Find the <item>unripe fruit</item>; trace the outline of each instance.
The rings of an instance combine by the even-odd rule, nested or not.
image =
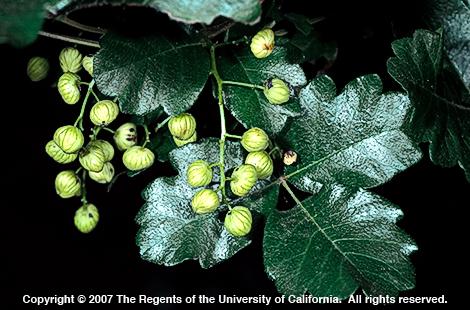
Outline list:
[[[90,178],[98,183],[103,184],[109,183],[113,179],[115,171],[113,166],[110,162],[106,162],[103,167],[103,169],[99,172],[97,172],[89,171],[89,174]]]
[[[225,218],[224,225],[229,233],[236,237],[241,237],[247,235],[251,231],[252,223],[252,216],[250,211],[248,208],[241,206],[237,206],[231,209],[227,214]]]
[[[257,151],[255,152],[250,152],[247,156],[245,160],[245,164],[249,164],[255,167],[257,174],[258,179],[263,179],[268,178],[272,175],[273,171],[273,162],[271,158],[267,152],[265,151]]]
[[[283,155],[283,163],[288,166],[294,164],[297,160],[298,156],[296,152],[289,150],[290,151],[286,151]]]
[[[76,211],[74,218],[74,223],[78,230],[83,233],[89,233],[95,228],[99,221],[99,213],[97,208],[92,204],[85,204]]]
[[[193,211],[198,214],[203,214],[210,213],[214,211],[219,207],[220,203],[219,198],[216,192],[212,190],[208,189],[202,189],[195,194],[191,202],[192,208]]]
[[[94,125],[101,126],[106,126],[116,119],[119,113],[119,108],[117,104],[110,100],[102,100],[94,104],[90,111],[90,119]]]
[[[265,131],[259,128],[255,127],[246,131],[243,135],[241,141],[242,146],[249,152],[260,151],[264,150],[268,147],[269,143],[269,138]]]
[[[55,188],[58,195],[62,198],[70,198],[75,196],[79,196],[81,192],[81,182],[75,172],[71,170],[66,170],[68,171],[63,171],[59,173],[56,177],[55,182]]]
[[[94,141],[90,143],[92,143],[96,145],[101,148],[103,152],[105,157],[104,158],[105,162],[111,161],[113,159],[114,155],[114,149],[112,145],[107,141],[99,139]]]
[[[66,153],[75,153],[79,151],[82,147],[84,143],[84,137],[80,129],[74,126],[70,125],[66,125],[61,127],[56,130],[53,137],[53,141]]]
[[[136,171],[145,169],[149,167],[154,163],[155,157],[154,153],[150,150],[141,146],[133,146],[124,152],[122,160],[126,168],[132,171]]]
[[[208,185],[211,181],[213,176],[212,170],[207,162],[203,160],[196,160],[188,166],[187,175],[187,179],[188,183],[193,187],[197,187],[204,186]]]
[[[168,127],[172,135],[177,138],[181,140],[187,140],[191,138],[195,132],[196,128],[196,120],[191,114],[187,113],[183,113],[172,117],[171,118],[168,123]]]
[[[79,157],[79,162],[86,170],[94,172],[99,172],[103,169],[105,162],[106,157],[102,148],[95,143],[91,142],[80,152]]]
[[[257,172],[255,167],[251,165],[243,164],[235,169],[232,174],[231,177],[230,187],[233,193],[238,196],[245,196],[252,188],[255,184],[257,180]]]
[[[126,123],[122,125],[121,125],[116,131],[114,135],[114,140],[117,147],[120,151],[126,150],[131,147],[135,145],[137,142],[137,129],[135,124],[131,123]]]
[[[27,68],[27,74],[30,79],[35,82],[43,80],[47,76],[49,69],[49,65],[48,60],[42,57],[33,57],[28,61]]]
[[[52,140],[46,144],[45,148],[46,152],[52,159],[61,164],[65,164],[73,162],[77,157],[79,155],[76,153],[70,154],[66,153]]]
[[[175,144],[179,147],[181,147],[187,144],[192,143],[197,141],[197,132],[194,132],[194,133],[190,138],[186,140],[182,140],[177,138],[174,136],[173,135],[173,140]]]
[[[290,92],[288,85],[283,81],[279,79],[275,78],[271,80],[270,80],[265,84],[264,89],[264,94],[269,102],[272,104],[279,105],[284,103],[288,101],[289,100]]]
[[[65,72],[69,72],[76,73],[81,69],[82,61],[82,56],[80,52],[76,49],[75,48],[67,47],[62,50],[59,56],[60,65],[64,73]]]
[[[89,76],[93,76],[93,56],[84,56],[82,62],[83,68],[91,75]]]
[[[264,58],[270,55],[274,48],[275,41],[275,37],[274,33],[271,29],[267,28],[260,31],[253,37],[251,41],[250,48],[253,54],[257,58]]]
[[[60,94],[65,103],[72,105],[75,104],[79,101],[80,97],[80,90],[78,84],[80,80],[79,76],[73,73],[64,73],[59,79],[57,86]]]

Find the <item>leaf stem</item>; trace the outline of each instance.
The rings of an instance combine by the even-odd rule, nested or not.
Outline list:
[[[86,188],[86,180],[87,172],[84,168],[82,172],[81,185],[81,200],[82,204],[85,204],[89,203],[87,202],[86,193],[87,195]]]
[[[264,87],[260,85],[253,84],[241,82],[233,81],[227,81],[226,80],[222,81],[223,84],[230,85],[245,87],[249,88],[254,89],[264,90]]]
[[[77,44],[98,48],[100,48],[100,44],[96,41],[84,39],[81,38],[68,36],[60,34],[51,33],[43,31],[39,31],[38,34],[39,35],[50,38],[64,41]]]
[[[230,134],[226,133],[225,136],[225,137],[230,138],[238,139],[242,139],[242,136]]]
[[[88,85],[88,89],[82,104],[81,108],[80,113],[74,124],[75,128],[79,123],[80,128],[82,131],[84,130],[83,125],[83,118],[87,102],[88,102],[88,99],[94,85],[95,81],[93,79]]]
[[[300,201],[292,190],[289,186],[285,179],[286,178],[281,178],[280,181],[280,183],[286,190],[295,202],[298,205],[303,207],[302,202]]]
[[[142,127],[144,128],[146,137],[144,142],[142,146],[143,147],[145,147],[150,141],[150,132],[147,125],[145,124],[143,124]]]
[[[169,116],[166,118],[161,122],[157,125],[154,131],[155,133],[168,123],[169,119],[170,120],[172,116]]]
[[[113,134],[115,133],[115,131],[107,127],[103,127],[102,129],[109,132]]]
[[[229,45],[237,45],[241,43],[249,44],[249,40],[248,37],[245,36],[237,40],[222,42],[223,43],[218,43],[214,46],[217,48],[217,47],[221,47]]]
[[[96,27],[94,27],[82,24],[76,21],[71,19],[68,17],[64,15],[59,15],[54,19],[62,23],[70,26],[77,29],[88,32],[92,33],[101,34],[105,34],[106,30]]]

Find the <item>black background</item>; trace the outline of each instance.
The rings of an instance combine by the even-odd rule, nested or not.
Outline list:
[[[41,37],[35,44],[22,50],[0,45],[3,81],[0,101],[2,117],[1,140],[2,165],[1,188],[2,239],[4,244],[1,255],[4,260],[2,278],[9,310],[20,308],[22,295],[47,296],[66,294],[118,294],[160,296],[203,294],[215,296],[219,294],[255,296],[260,294],[278,296],[273,282],[266,277],[262,263],[261,236],[255,237],[253,244],[225,262],[209,270],[202,270],[197,262],[189,261],[175,267],[162,267],[141,260],[134,240],[137,228],[133,218],[144,201],[140,197],[140,190],[156,176],[169,173],[169,167],[159,166],[132,180],[125,178],[118,180],[110,194],[102,186],[91,186],[89,197],[100,209],[101,220],[95,231],[87,236],[80,233],[73,226],[73,214],[79,206],[78,199],[62,200],[54,192],[54,177],[63,167],[56,164],[45,154],[44,147],[57,127],[74,121],[80,106],[71,107],[62,103],[56,90],[52,85],[59,75],[58,54],[65,44]],[[438,296],[445,294],[452,305],[464,298],[458,293],[456,281],[469,271],[464,251],[468,244],[465,213],[470,201],[470,188],[460,168],[439,168],[430,163],[427,154],[427,146],[423,145],[425,156],[421,162],[394,178],[391,182],[373,190],[402,207],[405,215],[399,225],[415,239],[420,249],[411,258],[416,269],[416,289],[401,294],[408,296]],[[366,73],[379,73],[387,90],[398,89],[386,72],[386,60],[391,54],[390,43],[394,38],[408,34],[411,28],[418,26],[419,2],[413,5],[404,1],[394,2],[387,5],[364,1],[346,4],[341,1],[330,1],[311,9],[311,16],[327,16],[322,29],[327,35],[338,39],[339,52],[336,64],[327,72],[336,81],[339,89],[350,79]],[[153,29],[167,20],[164,15],[132,10],[116,9],[105,15],[102,9],[78,16],[81,21],[95,22],[99,19],[110,25],[129,23],[139,29],[144,16],[152,19],[142,26]],[[26,61],[35,54],[48,57],[52,67],[49,77],[43,82],[31,83],[25,73]],[[217,129],[208,129],[211,105],[206,102],[196,104],[195,109],[199,122],[207,133],[217,135]],[[46,24],[51,29],[72,33],[71,29],[55,24]],[[81,48],[85,54],[94,49]],[[158,309],[172,309],[171,304]],[[204,98],[211,98],[207,89]],[[316,72],[306,72],[312,77]],[[289,9],[296,10],[296,4]]]

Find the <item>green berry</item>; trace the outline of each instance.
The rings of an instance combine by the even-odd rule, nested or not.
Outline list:
[[[181,140],[187,140],[191,138],[195,132],[196,128],[196,120],[191,114],[187,113],[183,113],[172,117],[171,118],[168,123],[168,127],[172,135],[177,138]]]
[[[85,56],[84,58],[83,56],[82,64],[83,68],[91,75],[89,76],[93,76],[93,56]]]
[[[191,202],[192,208],[193,211],[198,214],[203,214],[210,213],[214,211],[219,207],[220,203],[219,198],[216,192],[212,190],[208,189],[202,189],[195,194]]]
[[[71,170],[66,170],[68,171],[63,171],[59,173],[56,177],[55,182],[55,188],[58,195],[62,198],[70,198],[75,196],[79,196],[81,192],[81,182],[79,178],[75,173],[75,172]]]
[[[40,81],[47,77],[47,76],[49,69],[49,65],[48,60],[42,57],[33,57],[28,61],[27,68],[27,74],[30,79],[35,82]]]
[[[212,170],[207,162],[203,160],[196,160],[188,166],[187,175],[187,179],[188,183],[193,187],[197,187],[204,186],[208,185],[211,181],[213,176]]]
[[[90,142],[100,147],[102,150],[105,156],[104,159],[105,162],[108,162],[112,160],[114,156],[114,149],[112,145],[107,141],[99,139]]]
[[[117,104],[110,100],[102,100],[94,104],[90,111],[90,119],[94,125],[101,126],[106,126],[116,119],[119,113],[119,108]]]
[[[75,104],[79,101],[80,97],[80,90],[78,84],[80,80],[79,76],[73,73],[64,73],[59,79],[57,86],[60,94],[65,103],[72,105]]]
[[[264,150],[268,147],[269,143],[269,138],[265,131],[259,128],[255,127],[246,131],[243,135],[241,141],[242,146],[249,152],[260,151]]]
[[[114,140],[117,147],[120,151],[126,150],[133,146],[137,143],[137,128],[135,124],[131,123],[126,123],[122,125],[121,125],[116,131],[114,135]]]
[[[141,146],[133,146],[125,151],[122,159],[124,164],[126,168],[132,171],[136,171],[145,169],[153,165],[155,158],[154,153],[150,150]]]
[[[92,231],[97,225],[99,221],[99,213],[97,208],[92,204],[85,204],[76,211],[74,218],[74,223],[76,227],[80,232],[84,233],[88,233]]]
[[[97,182],[97,183],[104,184],[111,182],[114,176],[115,170],[113,166],[110,162],[106,162],[104,165],[102,170],[98,172],[89,171],[89,175],[91,179]]]
[[[272,52],[274,48],[275,41],[275,37],[274,33],[271,29],[267,28],[260,31],[253,37],[251,41],[250,48],[253,54],[257,58],[265,58],[269,56]]]
[[[267,152],[265,151],[257,151],[255,152],[250,152],[247,156],[245,160],[245,164],[249,164],[255,167],[257,174],[258,179],[263,179],[268,178],[272,175],[273,171],[273,162],[271,158]]]
[[[252,223],[252,216],[250,211],[248,208],[241,206],[236,206],[230,210],[227,214],[225,218],[224,225],[229,233],[236,237],[241,237],[247,235],[251,231]]]
[[[255,184],[257,180],[257,172],[255,167],[247,164],[243,164],[234,170],[231,176],[230,187],[233,193],[238,196],[245,196],[252,188]]]
[[[289,100],[290,92],[288,85],[283,81],[279,79],[275,78],[275,79],[270,80],[265,84],[264,89],[264,94],[270,103],[273,104],[277,105],[282,104],[288,101]]]
[[[63,71],[63,72],[67,72],[76,73],[81,69],[82,61],[82,56],[80,52],[76,49],[75,48],[67,47],[62,50],[59,56],[60,65]]]
[[[76,153],[70,154],[66,153],[52,140],[46,144],[45,149],[47,154],[53,159],[57,162],[61,164],[65,164],[73,162],[77,157],[79,155]]]
[[[84,143],[84,137],[80,129],[74,126],[70,125],[66,125],[59,128],[54,132],[53,140],[64,152],[69,154],[78,152],[82,147]]]
[[[189,139],[185,140],[178,139],[177,137],[173,136],[173,140],[175,144],[179,147],[181,147],[187,144],[192,143],[197,141],[197,132],[194,132],[194,133]]]
[[[106,156],[104,152],[100,146],[92,142],[91,142],[79,153],[79,162],[86,170],[94,172],[99,172],[103,169],[105,162]]]

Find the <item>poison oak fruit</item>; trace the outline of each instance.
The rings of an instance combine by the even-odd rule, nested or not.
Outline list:
[[[76,153],[69,154],[64,152],[52,139],[51,141],[50,141],[46,144],[45,148],[46,152],[52,159],[61,164],[65,164],[73,162],[77,157],[79,155]]]
[[[79,155],[79,162],[86,170],[94,172],[99,172],[103,169],[105,162],[106,157],[104,152],[101,147],[91,141],[84,149],[82,149]]]
[[[99,139],[92,142],[90,142],[94,144],[101,148],[104,154],[104,161],[107,162],[112,160],[114,156],[114,149],[112,145],[107,141]]]
[[[81,69],[82,61],[82,56],[80,52],[76,49],[75,48],[67,47],[62,50],[59,56],[60,65],[63,71],[63,72],[67,72],[76,73]]]
[[[249,152],[260,151],[264,150],[268,147],[269,143],[269,138],[267,134],[262,129],[255,127],[246,131],[243,135],[241,141],[242,146]]]
[[[267,28],[260,31],[253,37],[251,41],[250,48],[253,54],[257,58],[265,58],[269,56],[272,52],[274,48],[275,41],[275,37],[274,33],[271,29]]]
[[[191,114],[187,113],[183,113],[172,117],[171,118],[168,123],[168,127],[172,135],[177,138],[181,140],[187,140],[191,138],[195,132],[196,128],[196,120]]]
[[[84,137],[80,129],[74,126],[70,125],[66,125],[61,127],[56,130],[53,137],[53,141],[66,153],[75,153],[79,151],[82,147],[84,143]]]
[[[141,146],[133,146],[128,149],[124,152],[122,160],[126,168],[132,171],[136,171],[148,168],[154,163],[155,157],[154,153],[150,150]]]
[[[177,137],[173,136],[173,140],[178,147],[181,147],[189,143],[196,142],[197,140],[197,132],[194,132],[194,133],[189,139],[185,140],[178,139]]]
[[[75,196],[79,196],[81,192],[81,184],[80,180],[73,170],[67,170],[61,172],[56,176],[55,183],[55,188],[58,195],[62,198],[70,198]]]
[[[111,182],[114,176],[115,170],[113,166],[110,162],[106,162],[104,165],[102,170],[98,172],[89,171],[89,175],[91,179],[97,182],[97,183],[104,184]]]
[[[219,207],[220,203],[219,198],[216,192],[212,190],[208,189],[202,189],[195,194],[191,202],[192,209],[195,213],[200,214],[210,213],[214,211]]]
[[[117,147],[120,151],[126,150],[131,147],[135,145],[137,142],[137,129],[135,124],[133,123],[126,123],[122,125],[116,130],[116,131],[114,135],[114,140]]]
[[[27,68],[27,74],[30,79],[35,82],[43,80],[47,76],[49,69],[49,65],[48,60],[42,57],[33,57],[28,61]]]
[[[196,160],[188,166],[187,174],[187,178],[188,184],[194,187],[206,186],[211,182],[213,175],[212,170],[207,162],[203,160]]]
[[[83,68],[91,75],[89,76],[93,76],[93,56],[85,56],[84,58],[83,56],[82,64]]]
[[[224,223],[225,227],[229,233],[236,237],[241,237],[247,235],[251,231],[252,223],[252,216],[250,211],[248,208],[241,206],[236,206],[229,211],[226,215]]]
[[[257,151],[255,152],[250,152],[247,156],[245,160],[245,164],[249,164],[255,167],[257,174],[258,179],[263,179],[268,178],[272,175],[273,171],[273,162],[271,158],[267,152],[265,151]]]
[[[255,184],[257,180],[257,172],[255,167],[247,164],[243,164],[235,169],[232,174],[231,177],[230,187],[233,193],[238,196],[245,196],[252,188]]]
[[[79,76],[73,73],[64,73],[59,79],[57,84],[58,90],[62,98],[66,103],[71,105],[75,104],[79,101],[80,97],[80,90],[78,84],[80,80]]]
[[[277,105],[282,104],[288,101],[289,100],[290,92],[288,85],[283,81],[279,79],[275,78],[274,79],[268,80],[264,87],[264,94],[270,103],[273,104]]]
[[[286,151],[283,155],[283,163],[288,166],[293,164],[297,161],[297,157],[298,157],[296,152],[289,150],[290,151]]]
[[[106,126],[116,119],[119,113],[119,108],[117,104],[110,100],[102,100],[94,104],[90,111],[90,119],[94,125],[101,126]]]
[[[78,209],[75,214],[74,219],[74,223],[76,227],[80,232],[85,233],[89,233],[95,228],[99,221],[99,213],[97,208],[92,204],[85,204]]]

